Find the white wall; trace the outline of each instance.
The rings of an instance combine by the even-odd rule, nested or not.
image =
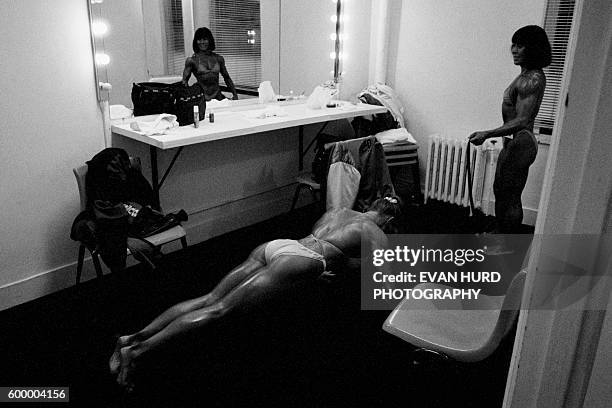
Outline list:
[[[71,169],[86,160],[103,147],[104,143],[100,112],[96,100],[86,1],[62,0],[24,0],[16,2],[0,2],[0,24],[3,34],[2,64],[0,64],[0,109],[3,125],[0,140],[0,179],[3,215],[0,224],[2,239],[0,246],[0,310],[6,301],[10,300],[4,286],[34,276],[61,268],[75,260],[77,248],[69,238],[70,226],[79,209],[79,200],[75,181]],[[40,291],[49,292],[63,285],[62,276],[53,276]],[[25,294],[19,291],[9,294],[17,298]]]
[[[354,0],[342,2],[343,18],[341,29],[343,37],[341,69],[343,73],[341,80],[341,99],[352,101],[356,101],[356,95],[368,85],[368,78],[369,72],[368,65],[370,57],[370,51],[369,47],[371,28],[371,20],[370,22],[372,0]]]
[[[435,0],[391,0],[390,40],[388,82],[399,94],[406,109],[404,114],[409,130],[420,143],[424,143],[428,135],[435,133],[445,134],[454,138],[465,138],[474,131],[493,128],[501,125],[501,100],[503,91],[521,69],[513,65],[509,49],[512,35],[516,29],[528,24],[542,24],[545,0],[518,0],[514,1],[494,0]],[[541,145],[538,157],[530,172],[528,184],[523,195],[523,205],[528,208],[537,209],[548,148]],[[423,173],[427,149],[420,149],[419,156]]]

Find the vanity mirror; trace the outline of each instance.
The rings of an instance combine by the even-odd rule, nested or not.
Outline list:
[[[99,100],[108,100],[110,104],[131,105],[130,95],[132,84],[161,78],[171,82],[180,80],[186,57],[193,55],[192,42],[194,29],[204,26],[211,28],[216,42],[216,52],[224,57],[228,71],[238,89],[255,92],[261,81],[270,80],[275,91],[281,94],[309,92],[317,85],[334,78],[335,59],[339,54],[339,41],[337,20],[339,1],[327,0],[216,0],[87,0],[90,8],[97,83],[107,83],[113,85],[110,91],[99,88]],[[103,24],[107,29],[98,30]]]

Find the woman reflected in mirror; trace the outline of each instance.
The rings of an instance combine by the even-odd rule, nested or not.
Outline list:
[[[206,100],[209,101],[213,99],[222,100],[226,98],[221,91],[219,84],[219,74],[222,75],[226,85],[233,96],[234,101],[238,99],[237,91],[231,78],[226,68],[225,61],[222,56],[214,52],[216,47],[214,38],[211,31],[205,27],[201,27],[196,30],[192,44],[193,48],[194,54],[186,59],[182,82],[186,87],[192,74],[194,75],[198,82],[204,89]]]

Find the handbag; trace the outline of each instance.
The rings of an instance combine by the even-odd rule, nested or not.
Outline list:
[[[132,88],[131,97],[134,109],[134,116],[140,116],[166,113],[175,115],[180,126],[184,126],[194,123],[193,107],[197,105],[199,109],[199,120],[203,120],[205,116],[206,101],[204,91],[201,85],[197,83],[187,87],[181,82],[171,84],[150,82],[145,82],[141,83],[134,83]]]
[[[194,106],[198,106],[199,110],[199,119],[200,121],[204,120],[205,116],[206,102],[204,89],[200,84],[196,83],[187,87],[180,82],[179,83],[173,84],[174,90],[175,101],[173,114],[177,116],[177,120],[181,126],[189,125],[194,123]]]

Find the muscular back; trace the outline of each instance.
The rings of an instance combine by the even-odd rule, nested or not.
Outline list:
[[[354,258],[359,258],[361,253],[361,242],[363,238],[367,242],[379,242],[385,237],[382,231],[371,218],[362,213],[344,208],[331,211],[327,213],[315,224],[312,233],[315,237],[328,242],[332,244],[342,251],[346,256]]]

